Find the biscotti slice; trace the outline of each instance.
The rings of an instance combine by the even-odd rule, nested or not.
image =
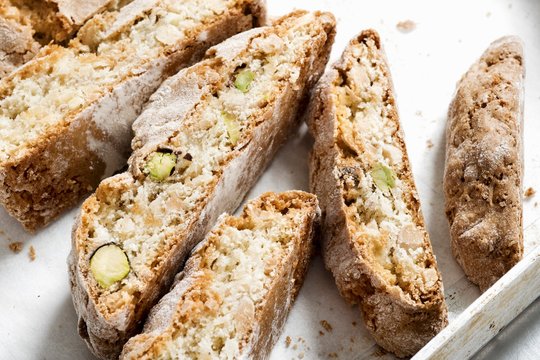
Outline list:
[[[313,247],[313,235],[319,219],[319,209],[314,195],[298,191],[291,191],[279,194],[267,193],[247,204],[239,217],[223,216],[201,244],[193,252],[173,289],[153,308],[146,322],[143,333],[132,338],[124,347],[120,359],[263,359],[267,358],[281,331],[288,313],[303,282]]]
[[[518,262],[523,254],[522,203],[523,150],[522,139],[525,66],[521,40],[515,37],[503,37],[493,43],[482,56],[461,79],[457,86],[457,90],[449,109],[446,136],[446,162],[444,180],[444,188],[446,200],[446,213],[450,225],[452,249],[455,257],[469,279],[485,291]]]
[[[206,60],[180,72],[166,81],[152,97],[145,110],[134,124],[135,136],[128,171],[103,181],[94,194],[85,201],[73,233],[73,246],[69,261],[73,300],[79,319],[79,331],[94,353],[103,358],[117,356],[124,342],[135,333],[148,311],[170,287],[186,256],[204,236],[221,213],[234,211],[282,143],[299,125],[297,115],[306,101],[309,88],[319,79],[328,58],[334,35],[335,20],[330,14],[298,11],[282,18],[271,26],[252,30],[232,38],[209,50]],[[110,272],[107,266],[97,266],[111,256],[118,260],[112,262]]]
[[[9,6],[5,6],[4,2],[0,1],[0,79],[12,72],[12,71],[33,58],[40,49],[40,45],[33,37],[33,30],[30,24],[25,21],[26,19],[20,15],[16,8]]]
[[[117,10],[133,0],[87,0],[83,1],[77,0],[1,0],[2,4],[15,8],[19,11],[25,22],[27,22],[31,25],[33,32],[33,36],[41,45],[46,45],[52,41],[57,42],[62,42],[70,39],[75,32],[88,20],[96,14],[105,10],[112,11]]]
[[[21,222],[26,229],[33,230],[48,223],[63,210],[72,206],[85,194],[96,186],[103,177],[108,176],[123,167],[129,154],[133,122],[149,97],[170,74],[202,57],[208,47],[259,23],[263,16],[263,2],[259,0],[185,0],[136,0],[117,12],[95,15],[79,32],[68,48],[53,45],[43,49],[38,56],[0,82],[0,201],[11,215]]]
[[[323,77],[314,93],[308,116],[310,130],[315,139],[310,166],[311,191],[318,195],[323,213],[323,256],[326,267],[331,271],[342,295],[349,303],[359,303],[367,327],[379,345],[401,357],[414,354],[447,324],[447,311],[444,299],[442,282],[424,223],[399,120],[390,73],[378,34],[372,30],[366,30],[351,41],[341,58]]]

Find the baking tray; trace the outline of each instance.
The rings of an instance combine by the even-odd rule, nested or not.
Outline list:
[[[268,0],[270,16],[279,16],[297,8],[333,11],[338,21],[338,32],[332,55],[333,60],[338,58],[349,39],[365,28],[373,28],[380,32],[390,64],[412,167],[422,203],[422,207],[443,279],[451,324],[417,354],[414,359],[463,359],[471,356],[540,294],[540,206],[540,194],[524,201],[525,258],[486,293],[481,296],[477,288],[468,281],[451,255],[448,226],[444,214],[442,179],[444,159],[444,129],[447,109],[455,88],[455,83],[493,40],[507,34],[518,34],[525,42],[527,74],[525,97],[525,171],[524,186],[540,189],[540,150],[537,137],[540,132],[540,122],[535,118],[540,109],[540,1],[466,1],[438,2],[416,1],[362,1]],[[94,359],[76,332],[76,318],[70,297],[66,260],[70,247],[70,232],[76,212],[75,208],[50,226],[34,235],[28,234],[1,209],[0,212],[0,359]],[[340,297],[330,274],[325,270],[320,257],[316,256],[313,260],[305,283],[289,317],[282,335],[271,355],[271,359],[394,359],[377,347],[363,326],[359,309],[346,304]],[[265,191],[279,191],[291,189],[308,189],[307,158],[312,143],[304,125],[288,142],[247,197],[253,198]],[[397,23],[412,20],[417,28],[407,33],[398,29]],[[8,243],[23,241],[22,251],[17,255],[8,249]],[[31,246],[35,249],[36,259],[31,262],[28,254]]]

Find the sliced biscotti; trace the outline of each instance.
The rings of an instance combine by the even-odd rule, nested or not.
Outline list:
[[[303,282],[313,247],[313,235],[319,219],[319,209],[314,195],[298,191],[291,191],[279,194],[267,193],[247,204],[239,217],[223,216],[201,244],[193,252],[173,289],[152,310],[145,325],[143,333],[132,338],[125,346],[120,359],[262,359],[267,358],[281,331],[288,313]]]
[[[43,45],[46,45],[52,41],[57,42],[62,42],[70,39],[75,32],[88,20],[96,14],[105,10],[114,11],[133,0],[87,0],[83,1],[73,0],[0,0],[1,7],[10,7],[12,11],[18,11],[24,22],[29,24],[32,28],[34,38]]]
[[[522,143],[524,80],[525,72],[523,52],[521,40],[515,37],[504,37],[494,42],[462,78],[458,84],[456,94],[449,108],[446,137],[446,162],[444,180],[444,187],[446,199],[446,213],[450,224],[452,249],[455,257],[469,279],[485,291],[520,260],[523,254],[522,205],[523,147]]]
[[[6,4],[0,0],[0,79],[7,75],[17,68],[31,59],[36,55],[40,48],[40,44],[32,37],[34,33],[31,25],[25,17],[21,16],[17,9]]]
[[[425,227],[400,125],[389,71],[378,33],[368,29],[351,41],[341,58],[324,76],[314,92],[308,115],[309,128],[315,139],[310,166],[311,190],[318,195],[323,213],[323,257],[327,268],[332,272],[341,293],[348,302],[360,304],[367,327],[380,345],[399,356],[407,356],[415,353],[447,324],[447,315],[441,278]]]
[[[30,60],[36,55],[42,45],[46,45],[53,41],[59,43],[70,39],[79,28],[89,19],[96,14],[105,11],[115,11],[131,1],[105,0],[76,1],[72,0],[0,0],[0,79],[9,74],[14,70]]]
[[[164,0],[137,0],[122,8],[120,12],[95,15],[79,32],[68,48],[53,46],[45,47],[38,56],[0,82],[0,201],[12,216],[21,222],[25,228],[32,230],[48,223],[63,210],[73,205],[102,179],[122,167],[130,152],[131,126],[146,101],[168,75],[200,58],[208,47],[232,35],[257,25],[263,16],[263,2],[258,0],[188,0],[184,1]]]
[[[298,126],[297,114],[305,101],[309,89],[319,78],[327,61],[334,35],[335,20],[330,14],[298,11],[282,18],[270,27],[255,29],[232,38],[209,50],[206,60],[180,72],[166,81],[157,92],[134,125],[135,135],[128,171],[103,181],[94,195],[85,201],[73,234],[73,246],[69,261],[73,300],[79,317],[79,332],[99,357],[117,357],[123,343],[134,333],[148,311],[169,288],[184,259],[224,211],[230,212],[235,209],[283,142]],[[93,267],[112,253],[120,260],[110,273]]]

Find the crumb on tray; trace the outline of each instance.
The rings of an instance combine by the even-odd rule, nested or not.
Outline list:
[[[291,343],[291,339],[290,336],[286,336],[285,342],[285,346],[288,348],[289,347]]]
[[[21,251],[23,247],[23,243],[21,242],[12,242],[9,244],[9,248],[13,253],[17,254]]]
[[[30,261],[34,261],[36,259],[36,255],[35,248],[31,245],[30,244],[28,255],[30,259]]]
[[[524,194],[525,197],[528,198],[529,198],[535,195],[536,191],[532,187],[528,187],[530,188],[527,188]]]
[[[426,145],[428,149],[433,148],[434,144],[431,139],[428,139],[426,143]]]
[[[331,332],[333,329],[331,325],[328,321],[324,320],[323,320],[321,321],[320,322],[321,326],[328,332]]]
[[[400,32],[405,33],[409,33],[416,29],[416,23],[411,20],[403,20],[405,21],[401,21],[396,24],[396,27]]]

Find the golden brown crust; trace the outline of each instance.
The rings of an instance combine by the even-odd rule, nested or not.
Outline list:
[[[247,358],[260,359],[266,359],[280,335],[288,314],[296,298],[304,280],[313,250],[313,240],[319,225],[320,215],[317,198],[313,195],[300,191],[289,191],[282,193],[266,193],[249,203],[250,207],[272,211],[283,211],[292,207],[302,210],[303,216],[302,223],[299,227],[298,237],[294,239],[294,246],[287,257],[278,261],[275,276],[263,301],[256,309],[255,316],[253,323],[248,325],[253,329],[240,346]],[[173,320],[182,295],[185,291],[199,285],[191,280],[192,274],[196,273],[199,265],[202,260],[201,254],[211,234],[200,244],[188,260],[182,273],[172,290],[152,310],[145,324],[144,332],[132,338],[124,347],[120,359],[154,359],[164,350],[165,341],[162,335],[167,331],[173,331],[174,325]],[[224,221],[235,223],[249,217],[246,206],[239,218],[229,217]],[[219,225],[213,231],[218,231]]]
[[[87,277],[88,265],[87,249],[89,225],[98,211],[100,200],[113,199],[126,187],[133,186],[140,172],[137,162],[160,145],[145,135],[154,129],[137,127],[137,135],[133,143],[135,151],[130,161],[130,171],[105,180],[94,195],[83,204],[79,221],[74,227],[72,251],[69,260],[73,299],[79,318],[80,333],[95,354],[102,358],[111,358],[118,355],[121,345],[138,330],[138,324],[169,287],[188,253],[202,238],[221,213],[234,210],[257,179],[280,146],[299,125],[297,115],[305,105],[309,89],[318,79],[323,70],[329,55],[335,32],[335,20],[330,14],[316,12],[317,27],[320,31],[314,40],[309,53],[294,84],[284,84],[278,100],[271,106],[265,107],[257,116],[256,126],[248,133],[245,145],[238,148],[217,175],[207,198],[200,202],[193,212],[197,214],[187,227],[174,233],[174,248],[162,250],[162,261],[152,270],[156,280],[145,285],[144,291],[127,301],[127,305],[117,311],[123,313],[122,317],[113,317],[99,310],[99,299],[94,288],[96,281]],[[244,48],[247,44],[235,42],[250,34],[244,33],[209,50],[207,60],[181,72],[165,84],[178,98],[179,103],[191,101],[192,93],[177,86],[176,81],[181,83],[188,77],[204,94],[211,93],[214,86],[209,78],[199,75],[213,72],[208,69],[217,64],[224,73],[233,72],[237,65],[234,61],[220,55],[222,51],[233,51]],[[301,16],[306,12],[295,12],[288,16],[293,19]],[[192,111],[192,106],[181,111]],[[152,111],[150,104],[145,111]],[[249,33],[257,34],[260,29]],[[158,96],[156,103],[161,101]]]
[[[247,0],[242,6],[231,10],[225,15],[198,31],[192,38],[186,39],[171,52],[162,53],[154,61],[143,64],[143,73],[124,79],[111,89],[104,89],[104,95],[94,103],[74,114],[69,114],[63,122],[49,129],[38,139],[12,159],[0,163],[0,201],[11,216],[15,217],[28,231],[33,231],[49,223],[66,209],[74,206],[81,197],[93,189],[102,178],[119,169],[128,157],[131,134],[130,125],[142,109],[144,103],[166,77],[201,58],[209,47],[264,20],[263,8],[258,0]],[[45,66],[49,58],[58,56],[62,48],[49,46],[36,58],[17,71],[17,75],[23,77]],[[105,134],[101,124],[113,121],[126,122],[127,126],[119,126],[113,133]],[[4,89],[8,88],[15,77],[14,73],[3,80]],[[204,40],[198,39],[198,34],[204,32],[208,33]],[[105,158],[112,156],[112,165],[108,164]],[[103,143],[96,150],[96,142]],[[108,149],[106,154],[102,153],[104,149]]]
[[[446,212],[450,225],[453,254],[469,279],[485,291],[520,260],[523,255],[522,204],[523,149],[522,140],[523,116],[523,90],[525,70],[522,43],[517,37],[504,37],[494,42],[462,78],[458,84],[456,94],[449,108],[446,139],[446,163],[444,181],[446,201]]]
[[[424,242],[423,247],[426,253],[426,266],[436,270],[438,279],[429,293],[407,293],[398,286],[388,283],[372,264],[366,246],[357,241],[356,228],[348,217],[344,200],[344,188],[338,173],[342,157],[338,137],[339,132],[334,101],[331,91],[333,85],[347,69],[351,61],[356,61],[349,47],[338,62],[323,77],[313,94],[307,117],[310,130],[316,140],[310,162],[310,176],[311,190],[318,195],[323,213],[322,252],[326,267],[332,272],[341,294],[349,303],[359,303],[367,327],[379,345],[399,356],[409,356],[415,353],[447,324],[447,311],[444,299],[441,276],[438,271],[424,223],[419,201],[411,171],[396,108],[388,67],[384,64],[384,75],[388,78],[390,85],[385,91],[384,97],[391,108],[389,117],[397,126],[397,130],[392,139],[403,152],[402,165],[397,174],[404,183],[405,189],[404,199],[418,228],[424,229]],[[351,46],[369,40],[373,41],[384,61],[379,36],[374,30],[367,30],[351,41]]]

